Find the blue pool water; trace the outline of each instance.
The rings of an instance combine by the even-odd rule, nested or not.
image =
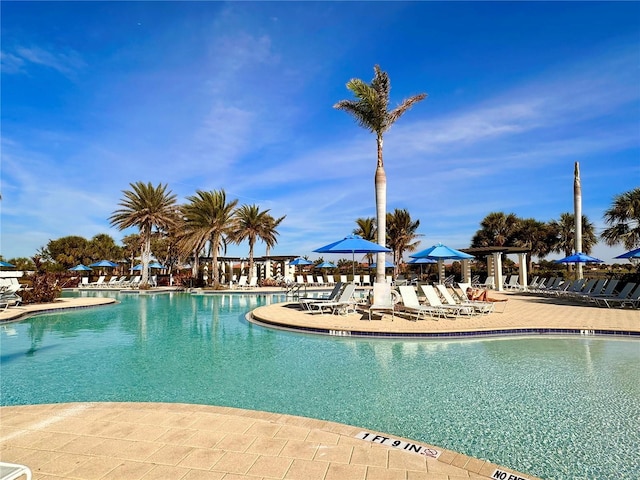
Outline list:
[[[199,403],[287,413],[340,422],[411,438],[461,452],[548,479],[633,479],[640,473],[640,345],[639,341],[589,337],[545,337],[462,340],[404,340],[325,337],[276,331],[249,324],[243,316],[258,305],[283,300],[280,296],[236,295],[193,296],[177,293],[153,295],[115,294],[121,304],[40,316],[3,326],[0,336],[0,388],[2,405],[87,401],[148,401]]]

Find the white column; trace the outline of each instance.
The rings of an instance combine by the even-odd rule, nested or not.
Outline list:
[[[527,257],[527,253],[518,253],[520,269],[519,267],[519,283],[524,290],[527,290],[528,285],[527,281],[528,273],[527,269],[528,267]]]
[[[462,263],[462,282],[465,283],[469,283],[471,280],[471,267],[470,260],[468,259],[463,259],[461,263]]]
[[[501,257],[501,252],[494,252],[493,255],[494,271],[495,269],[494,276],[495,286],[497,291],[503,291],[503,277]]]

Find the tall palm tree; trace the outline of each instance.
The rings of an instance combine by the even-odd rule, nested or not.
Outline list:
[[[151,237],[154,229],[169,229],[177,220],[175,213],[175,205],[176,197],[171,191],[167,191],[167,185],[159,184],[155,187],[150,183],[137,182],[129,184],[133,190],[123,190],[124,197],[119,204],[120,208],[115,211],[109,219],[111,224],[121,230],[131,227],[138,227],[142,243],[142,271],[141,286],[148,286],[149,270],[148,266],[150,261],[151,249]]]
[[[416,95],[404,100],[401,104],[392,110],[388,109],[391,85],[388,74],[375,65],[374,70],[374,77],[370,85],[360,79],[351,79],[346,85],[356,98],[355,100],[341,100],[335,104],[334,108],[345,111],[351,114],[359,125],[376,134],[377,148],[377,164],[375,174],[376,210],[378,245],[386,246],[386,177],[383,161],[383,136],[400,117],[416,103],[427,97],[424,93]],[[376,281],[381,283],[385,281],[384,254],[380,253],[377,258]]]
[[[387,213],[387,239],[388,247],[392,249],[393,253],[394,269],[397,269],[405,251],[411,252],[416,250],[418,243],[417,238],[423,235],[416,233],[420,224],[419,220],[412,220],[410,213],[405,209],[395,209],[393,213]]]
[[[544,258],[551,252],[554,242],[553,231],[547,223],[538,221],[532,218],[520,219],[517,229],[513,236],[513,245],[519,247],[530,248],[530,254],[527,260],[528,266],[528,270],[531,271],[533,255],[539,258]]]
[[[260,239],[265,243],[266,247],[265,256],[269,256],[271,248],[275,246],[277,242],[277,236],[280,234],[277,230],[278,227],[286,217],[286,215],[276,219],[270,215],[267,215],[267,219],[271,224],[265,227],[264,236]]]
[[[360,236],[364,239],[370,241],[375,241],[377,235],[376,226],[376,222],[375,218],[371,217],[361,218],[356,219],[357,228],[353,229],[353,233]],[[373,254],[367,254],[366,257],[370,266],[373,262]]]
[[[615,197],[612,206],[605,212],[604,217],[605,222],[611,226],[602,232],[601,237],[607,245],[613,246],[621,243],[627,250],[631,250],[640,246],[640,188],[636,188]]]
[[[235,210],[238,200],[227,202],[225,190],[213,191],[205,191],[197,190],[196,195],[187,197],[188,203],[181,208],[184,222],[184,229],[177,242],[182,252],[194,254],[196,263],[201,251],[209,244],[209,254],[212,258],[212,275],[214,288],[219,288],[219,268],[217,259],[219,251],[226,246],[227,237],[236,229],[236,222],[234,216]]]
[[[230,235],[229,240],[238,244],[247,239],[249,246],[249,272],[253,272],[254,256],[254,247],[257,240],[262,240],[269,246],[275,245],[278,233],[275,226],[281,222],[284,218],[276,220],[269,213],[270,210],[261,211],[257,205],[244,205],[235,211],[235,229]]]

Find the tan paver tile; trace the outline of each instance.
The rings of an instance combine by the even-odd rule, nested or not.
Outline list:
[[[100,437],[82,436],[78,436],[78,437],[57,449],[62,452],[80,454],[84,454],[91,450],[96,451],[96,447],[97,447],[105,441],[105,439]]]
[[[225,434],[224,433],[209,431],[211,430],[197,430],[195,434],[186,440],[184,444],[190,446],[206,448],[212,448],[216,446],[218,442],[224,438]]]
[[[470,459],[471,458],[465,455],[459,454],[452,460],[451,465],[457,467],[461,468],[465,468],[466,465],[469,461]]]
[[[323,480],[329,466],[329,462],[314,461],[295,458],[285,476],[285,479],[290,480]]]
[[[325,476],[325,480],[365,480],[367,468],[366,466],[356,465],[330,464],[327,472]]]
[[[245,452],[254,441],[255,441],[256,437],[250,435],[234,434],[227,434],[216,444],[216,448],[229,451],[238,452]]]
[[[181,480],[189,473],[189,469],[176,466],[159,465],[156,466],[142,477],[141,476],[141,480],[157,480],[161,479],[174,480]]]
[[[340,437],[339,435],[334,433],[321,430],[314,429],[309,432],[309,434],[305,440],[308,441],[313,441],[324,444],[329,445],[337,445]]]
[[[353,448],[346,446],[332,446],[320,445],[313,460],[318,460],[331,462],[348,464],[351,459]]]
[[[148,462],[171,465],[177,465],[191,453],[195,448],[186,446],[171,444],[173,445],[164,445],[145,460]]]
[[[420,472],[409,470],[407,470],[407,480],[449,480],[449,475],[442,473]]]
[[[366,474],[366,480],[406,480],[406,470],[390,469],[373,466],[368,466]]]
[[[365,447],[358,446],[354,447],[350,463],[353,464],[358,464],[382,467],[386,468],[388,465],[388,449],[376,449]]]
[[[135,424],[134,429],[123,438],[128,440],[143,441],[148,441],[152,442],[157,440],[161,436],[167,432],[171,428],[164,426],[160,426],[145,424]]]
[[[274,437],[280,428],[280,425],[275,424],[261,421],[256,421],[245,433],[249,435],[268,437]]]
[[[246,453],[253,453],[261,455],[268,455],[277,456],[282,450],[286,444],[286,440],[282,439],[278,439],[269,437],[257,437],[254,442],[250,445],[246,451]]]
[[[220,431],[238,434],[239,433],[245,433],[256,423],[255,419],[236,416],[232,416],[226,419],[219,427]]]
[[[142,462],[122,461],[121,463],[99,480],[139,480],[146,474],[156,466],[152,464]]]
[[[88,459],[76,468],[68,473],[68,478],[82,478],[88,480],[96,480],[100,479],[123,463],[119,459],[106,457],[88,457]]]
[[[283,425],[278,431],[275,435],[275,437],[280,438],[301,440],[305,440],[309,434],[310,429],[302,427],[291,425]]]
[[[300,441],[298,440],[288,440],[286,444],[282,450],[279,456],[310,460],[313,459],[319,447],[318,443]]]
[[[467,463],[464,468],[469,472],[478,473],[482,468],[486,462],[483,460],[478,459],[470,457]]]
[[[47,474],[54,475],[67,476],[70,472],[75,470],[79,467],[91,457],[82,455],[68,454],[65,453],[57,456],[51,460],[39,466],[37,471]]]
[[[413,454],[395,450],[388,450],[389,468],[422,471],[427,471],[426,457],[417,454]]]
[[[222,457],[211,469],[215,471],[221,471],[238,474],[246,474],[252,465],[254,464],[259,455],[235,452],[226,452]]]
[[[255,462],[249,469],[247,473],[248,475],[252,475],[264,477],[282,479],[293,462],[293,459],[289,458],[281,458],[273,456],[259,456]]]
[[[177,465],[184,467],[198,469],[209,470],[223,457],[225,452],[223,450],[195,448]]]
[[[199,470],[190,470],[182,480],[224,480],[222,479],[228,480],[228,476],[222,472],[218,472]]]
[[[163,443],[175,444],[180,445],[184,445],[188,439],[196,433],[196,430],[191,429],[179,428],[171,428],[154,440]]]

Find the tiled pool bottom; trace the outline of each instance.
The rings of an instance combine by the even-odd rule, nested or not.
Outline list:
[[[637,411],[640,397],[637,367],[640,359],[637,341],[594,338],[548,338],[492,340],[384,340],[316,337],[268,330],[245,323],[244,312],[266,301],[257,296],[198,297],[182,294],[121,299],[123,304],[97,310],[36,317],[13,325],[14,334],[1,336],[3,405],[79,401],[152,401],[198,403],[286,413],[356,425],[433,444],[545,478],[632,478],[639,469],[634,445],[640,443]]]

